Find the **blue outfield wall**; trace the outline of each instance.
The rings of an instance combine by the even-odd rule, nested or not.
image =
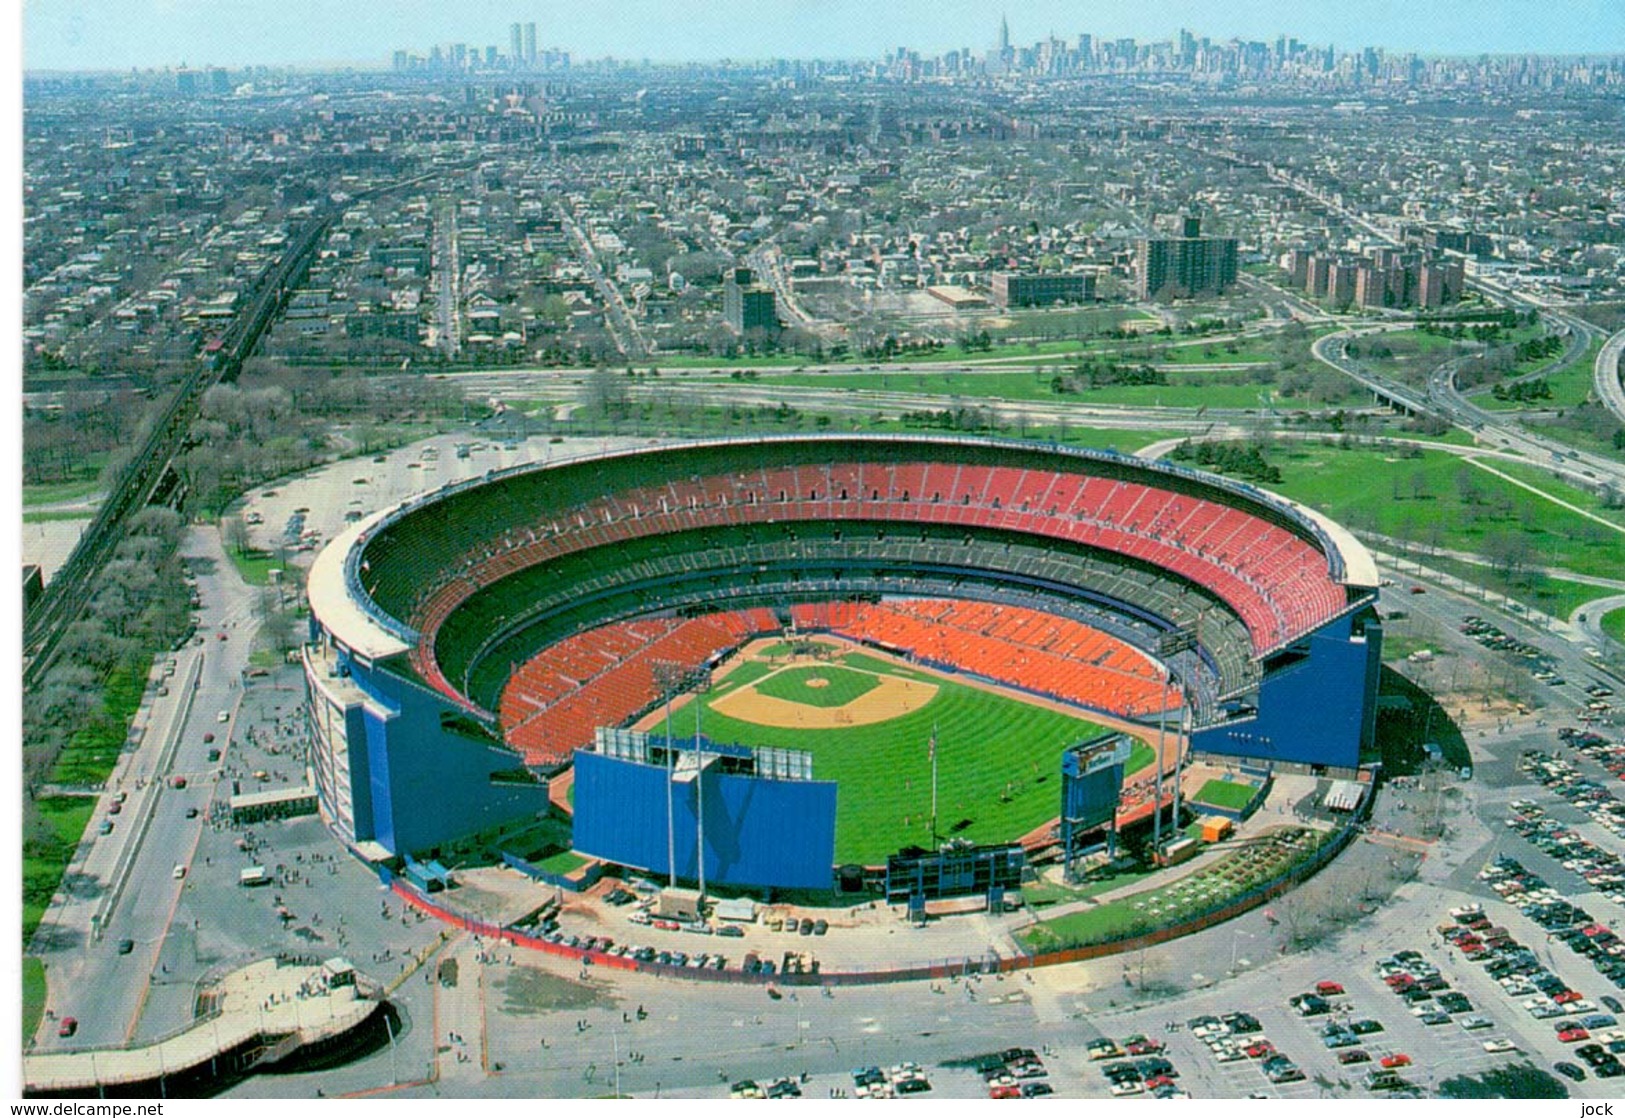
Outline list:
[[[736,774],[706,773],[704,780],[705,877],[708,883],[761,887],[829,889],[833,881],[836,783],[827,781],[780,780]],[[665,873],[668,867],[668,776],[666,768],[579,750],[574,760],[574,849],[582,854],[654,873]],[[698,781],[672,783],[670,829],[679,878],[696,880]]]
[[[1194,750],[1268,761],[1353,768],[1359,764],[1362,747],[1373,742],[1377,684],[1380,672],[1381,627],[1355,613],[1336,619],[1293,646],[1307,653],[1302,658],[1266,673],[1260,687],[1256,717],[1199,730],[1193,737]]]
[[[518,769],[523,759],[515,752],[442,727],[441,716],[461,714],[458,709],[427,690],[389,672],[349,662],[351,679],[385,711],[381,716],[370,709],[361,712],[362,734],[350,736],[352,797],[355,803],[356,840],[374,839],[397,855],[418,854],[442,844],[491,827],[538,816],[550,809],[546,784],[493,782],[492,774]]]

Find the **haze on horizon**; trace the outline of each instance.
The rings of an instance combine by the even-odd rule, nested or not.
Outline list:
[[[1061,0],[1013,0],[1003,5],[965,0],[760,0],[723,4],[692,0],[627,0],[559,5],[523,0],[471,0],[453,7],[430,0],[287,0],[272,5],[261,0],[25,0],[22,11],[22,60],[25,70],[119,70],[181,66],[385,66],[392,50],[455,42],[506,47],[511,22],[536,22],[542,46],[567,50],[578,60],[607,57],[664,62],[766,59],[875,59],[901,46],[927,54],[967,47],[978,54],[994,45],[1001,15],[1009,19],[1012,43],[1029,44],[1051,34],[1073,42],[1081,31],[1105,38],[1169,39],[1182,27],[1220,42],[1232,38],[1270,41],[1282,34],[1310,44],[1439,55],[1514,54],[1612,54],[1625,52],[1625,5],[1615,0],[1480,0],[1472,4],[1362,0],[1305,5],[1299,0],[1167,0],[1146,4],[1079,5]]]

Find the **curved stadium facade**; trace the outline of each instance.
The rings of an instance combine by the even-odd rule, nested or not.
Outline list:
[[[319,554],[309,580],[315,638],[305,653],[318,792],[325,818],[348,844],[375,857],[424,853],[463,836],[532,816],[547,807],[547,780],[569,767],[600,726],[624,726],[660,703],[663,670],[706,667],[758,635],[815,627],[866,640],[876,632],[922,633],[959,610],[1017,611],[1159,657],[1171,632],[1195,646],[1177,672],[1195,714],[1195,751],[1337,771],[1353,769],[1372,739],[1380,655],[1376,567],[1353,536],[1316,513],[1245,485],[1168,464],[1104,453],[971,438],[810,436],[663,445],[496,472],[410,500],[355,524]],[[1043,677],[997,681],[1147,724],[1159,717],[1141,685],[1113,668],[1110,653],[1064,656],[1034,648],[1022,664],[1050,662]],[[938,647],[956,647],[952,631],[937,634]],[[963,632],[967,654],[980,637]]]

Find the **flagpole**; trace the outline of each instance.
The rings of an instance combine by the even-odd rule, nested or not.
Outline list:
[[[932,796],[931,819],[931,832],[933,847],[937,842],[938,834],[937,830],[938,812],[938,785],[937,776],[938,772],[937,753],[937,726],[934,722],[930,743],[930,757],[932,769]]]

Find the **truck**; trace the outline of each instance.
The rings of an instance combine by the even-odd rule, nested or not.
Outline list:
[[[257,887],[271,884],[271,878],[267,869],[263,866],[256,865],[243,869],[239,875],[239,885],[243,887]]]

